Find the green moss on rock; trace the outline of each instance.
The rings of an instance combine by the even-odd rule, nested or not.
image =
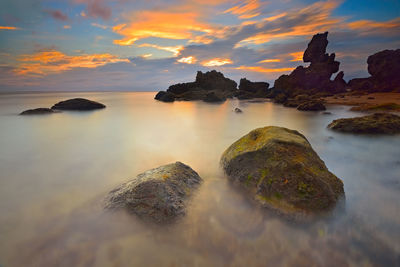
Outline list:
[[[344,193],[342,181],[330,172],[303,135],[296,131],[280,127],[269,126],[262,128],[255,129],[232,144],[223,154],[221,158],[221,164],[229,179],[243,185],[262,205],[289,215],[298,214],[313,214],[327,211],[333,208],[338,200]],[[250,182],[248,178],[251,173],[251,180],[258,183]]]

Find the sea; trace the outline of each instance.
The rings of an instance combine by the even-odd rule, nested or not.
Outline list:
[[[221,104],[213,104],[200,101],[165,103],[154,100],[155,92],[51,92],[37,93],[0,94],[0,266],[260,266],[400,266],[400,136],[342,134],[328,130],[327,125],[334,119],[359,116],[363,113],[350,111],[348,106],[328,106],[329,115],[322,112],[303,112],[267,101],[229,100]],[[344,207],[339,208],[324,216],[308,222],[297,222],[286,219],[267,209],[259,207],[226,178],[219,164],[222,153],[235,141],[255,128],[273,125],[290,128],[304,134],[331,172],[343,180],[345,193]],[[104,210],[104,199],[109,191],[146,170],[180,160],[197,171],[204,181],[188,202],[186,215],[173,223],[164,225],[149,224],[123,211],[113,212]],[[41,107],[50,107],[57,102],[76,97],[91,99],[107,105],[106,109],[84,112],[66,111],[49,115],[19,116],[23,110]],[[233,112],[236,107],[242,109],[242,113]]]

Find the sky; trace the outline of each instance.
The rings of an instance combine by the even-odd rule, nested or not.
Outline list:
[[[226,76],[237,81],[245,77],[253,81],[266,81],[272,84],[281,74],[288,74],[297,66],[306,64],[302,62],[302,54],[314,34],[329,31],[328,53],[335,52],[337,60],[341,62],[340,69],[344,71],[346,80],[357,77],[368,77],[366,57],[382,50],[400,48],[400,0],[330,0],[326,1],[296,0],[265,1],[257,0],[236,1],[232,0],[58,0],[0,0],[0,92],[27,91],[154,91],[165,90],[173,83],[193,81],[197,71],[219,70]]]

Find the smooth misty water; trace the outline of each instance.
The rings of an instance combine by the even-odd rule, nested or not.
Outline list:
[[[153,100],[154,93],[38,93],[28,94],[0,95],[0,265],[5,266],[326,266],[395,266],[400,264],[400,136],[360,136],[335,133],[325,128],[332,119],[359,115],[339,106],[329,108],[333,115],[303,112],[270,103],[254,103],[232,100],[219,105],[196,102],[161,103]],[[345,210],[336,211],[328,218],[322,218],[312,223],[300,225],[286,221],[249,201],[228,182],[219,167],[220,154],[234,141],[255,128],[268,125],[284,126],[302,132],[307,138],[331,171],[344,181],[346,197]],[[188,164],[203,177],[204,182],[190,201],[187,215],[175,224],[158,227],[141,223],[137,218],[123,213],[107,213],[102,210],[102,200],[109,190],[145,170],[178,160]],[[106,103],[107,109],[91,112],[70,112],[41,116],[17,116],[22,110],[38,107],[49,107],[56,102],[73,97],[84,97]],[[244,110],[241,115],[231,111],[238,106]]]

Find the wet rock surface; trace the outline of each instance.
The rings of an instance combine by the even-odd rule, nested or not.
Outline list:
[[[396,134],[400,133],[400,116],[392,114],[386,113],[376,113],[371,115],[360,117],[340,119],[335,120],[328,125],[328,128],[337,131],[349,133],[368,134]]]
[[[123,184],[110,192],[105,201],[105,208],[110,210],[121,209],[125,209],[129,212],[135,214],[142,219],[157,223],[168,222],[172,221],[180,216],[184,215],[186,210],[186,200],[200,184],[202,179],[195,171],[188,166],[180,162],[170,164],[161,166],[147,171],[138,175],[135,179]]]
[[[71,99],[63,101],[62,101],[52,106],[51,109],[56,110],[71,110],[84,111],[91,110],[102,109],[106,107],[105,105],[91,100],[80,98],[73,98],[75,99]]]
[[[253,130],[231,145],[223,154],[221,158],[221,164],[229,179],[238,184],[249,192],[251,196],[264,206],[292,218],[299,218],[328,211],[333,208],[344,193],[342,181],[329,171],[322,160],[318,156],[304,136],[296,131],[280,127],[271,126]]]

